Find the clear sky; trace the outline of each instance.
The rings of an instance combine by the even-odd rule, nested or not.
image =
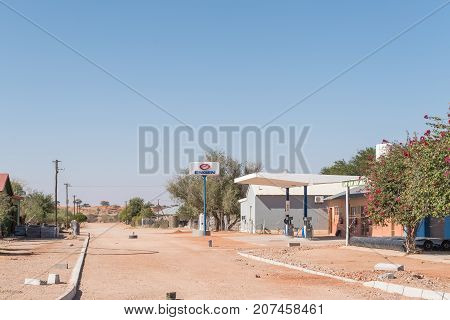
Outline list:
[[[107,186],[102,188],[73,188],[81,199],[94,204],[104,199],[119,204],[135,194],[148,199],[159,198],[164,203],[170,201],[167,194],[160,195],[168,175],[139,175],[137,167],[137,129],[139,125],[178,125],[176,121],[2,5],[6,3],[147,96],[184,122],[196,127],[207,124],[262,125],[343,70],[447,1],[440,0],[364,1],[152,1],[44,1],[0,0],[0,172],[8,172],[13,178],[24,181],[30,188],[53,192],[52,159],[62,160],[61,182],[67,181],[76,186]],[[450,5],[387,46],[305,102],[276,120],[273,125],[311,125],[311,131],[304,151],[313,173],[336,159],[351,157],[357,149],[375,145],[383,139],[404,139],[407,131],[423,131],[424,125],[423,114],[445,115],[450,101]]]

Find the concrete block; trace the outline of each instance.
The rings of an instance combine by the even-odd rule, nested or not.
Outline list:
[[[423,289],[416,288],[410,287],[405,287],[403,293],[403,295],[408,297],[415,298],[422,298],[422,295]]]
[[[374,281],[368,281],[370,282],[365,282],[364,281],[363,286],[373,288],[376,282]]]
[[[403,295],[404,287],[403,285],[391,284],[389,284],[387,288],[387,292],[392,293]]]
[[[300,247],[301,245],[301,243],[297,242],[291,242],[287,245],[290,247]]]
[[[54,265],[54,268],[57,269],[68,269],[69,267],[68,268],[68,263],[61,263]]]
[[[384,282],[376,281],[375,280],[374,287],[372,288],[383,290],[383,291],[387,291],[388,286],[389,284]]]
[[[24,280],[24,284],[27,285],[31,285],[38,286],[43,285],[43,282],[41,280],[37,279],[29,278],[27,278]]]
[[[422,295],[422,299],[431,300],[443,300],[444,292],[435,291],[431,290],[423,290]]]
[[[166,293],[166,300],[174,300],[178,299],[175,297],[177,296],[176,292],[170,292]]]
[[[59,274],[49,274],[48,277],[47,284],[60,284],[60,278]]]
[[[204,231],[202,230],[193,230],[192,233],[193,236],[202,236],[204,235]],[[207,231],[206,234],[208,236],[212,235],[211,234],[211,231]]]
[[[384,273],[386,274],[382,274],[377,277],[378,279],[382,281],[385,280],[395,279],[396,278],[394,273]]]
[[[404,271],[404,267],[403,265],[395,264],[383,263],[379,263],[375,265],[374,270],[377,271]]]

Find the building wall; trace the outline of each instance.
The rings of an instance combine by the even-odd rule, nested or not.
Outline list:
[[[241,211],[241,224],[240,228],[241,232],[244,232],[255,233],[256,229],[255,228],[255,196],[253,191],[250,187],[248,190],[247,196],[247,200],[240,203]]]
[[[402,226],[394,223],[388,222],[386,226],[374,225],[373,224],[372,229],[371,236],[378,237],[404,236],[404,231]]]
[[[350,197],[350,215],[349,219],[350,223],[350,236],[375,236],[379,237],[384,236],[403,236],[403,229],[401,225],[392,224],[388,222],[386,226],[372,225],[365,211],[367,206],[367,200],[364,196]],[[338,198],[340,199],[328,200],[327,203],[328,211],[330,218],[331,230],[331,234],[345,237],[346,233],[346,228],[345,221],[346,217],[345,202],[345,198]]]
[[[255,202],[255,223],[256,230],[262,230],[264,226],[268,230],[284,230],[284,220],[286,215],[285,206],[285,196],[275,195],[276,196],[264,195],[262,196],[257,196]],[[312,223],[315,235],[324,234],[328,234],[328,219],[325,203],[319,204],[315,203],[314,200],[315,196],[308,196],[308,216],[312,218]],[[303,206],[303,196],[296,195],[294,196],[290,196],[290,209],[288,213],[293,219],[293,224],[295,228],[304,228],[303,217],[304,213]]]

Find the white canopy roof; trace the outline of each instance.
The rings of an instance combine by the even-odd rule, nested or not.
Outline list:
[[[310,186],[308,188],[308,195],[313,196],[332,196],[345,191],[345,187],[340,183],[323,184]],[[266,186],[254,185],[249,185],[249,190],[252,189],[254,196],[275,195],[285,195],[285,188],[281,187]],[[300,187],[295,187],[290,190],[290,195],[294,196],[297,195],[304,196],[304,188]]]
[[[234,182],[239,184],[254,185],[258,185],[278,187],[286,188],[306,186],[335,183],[340,183],[346,181],[358,180],[362,177],[356,176],[326,175],[314,174],[303,174],[281,173],[272,173],[258,172],[234,179]]]

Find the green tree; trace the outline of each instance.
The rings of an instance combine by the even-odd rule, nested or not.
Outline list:
[[[43,223],[51,221],[52,217],[50,216],[54,211],[54,203],[53,199],[51,195],[47,195],[41,192],[33,191],[25,197],[21,205],[23,214],[26,216],[26,221],[29,223]]]
[[[186,221],[198,218],[199,212],[197,208],[192,206],[188,204],[182,204],[177,211],[177,216],[179,219],[180,220]]]
[[[101,201],[100,204],[102,206],[110,206],[110,202],[108,201]]]
[[[129,214],[128,209],[129,208],[125,207],[124,208],[123,207],[119,213],[119,220],[122,222],[129,223],[131,219],[131,216]]]
[[[151,207],[143,207],[139,213],[138,216],[142,218],[151,218],[155,216],[155,214],[152,209]]]
[[[128,202],[128,211],[130,216],[132,217],[136,216],[141,212],[144,207],[145,202],[144,199],[143,199],[139,197],[133,197],[135,198],[131,198]]]
[[[405,143],[391,143],[388,154],[377,161],[373,162],[368,177],[368,207],[371,218],[375,223],[382,224],[391,221],[404,226],[406,233],[406,248],[408,253],[415,251],[415,237],[418,225],[425,218],[429,216],[440,218],[450,215],[450,185],[449,174],[450,170],[449,135],[450,126],[438,117],[427,117],[429,128],[420,139],[416,136]]]
[[[343,159],[335,161],[331,166],[322,168],[321,171],[322,174],[335,175],[347,175],[362,176],[366,176],[375,157],[375,149],[371,147],[358,151],[356,155],[351,158],[348,162]]]
[[[16,180],[12,180],[11,183],[11,184],[13,191],[14,195],[23,196],[27,195],[26,194],[23,183],[20,182]]]
[[[7,233],[10,229],[12,224],[14,211],[14,207],[13,206],[11,197],[6,194],[2,192],[0,192],[0,237]]]
[[[126,223],[129,223],[133,221],[137,221],[144,217],[151,217],[155,215],[152,209],[152,204],[148,202],[146,204],[143,198],[138,197],[134,197],[127,202],[127,206],[122,209],[119,214],[119,220]]]

